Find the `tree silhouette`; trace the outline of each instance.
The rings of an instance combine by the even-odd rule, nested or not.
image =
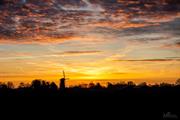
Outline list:
[[[132,81],[130,81],[127,83],[129,87],[130,85],[132,87],[137,85]]]
[[[14,84],[12,82],[8,82],[7,84],[7,88],[10,89],[14,89]]]
[[[31,87],[34,89],[40,89],[41,85],[41,80],[35,79],[37,80],[33,80],[31,84]]]
[[[147,87],[148,86],[146,82],[143,82],[138,85],[140,87]]]
[[[172,85],[173,84],[166,83],[162,82],[164,83],[160,83],[160,87],[171,87]]]
[[[26,83],[21,82],[18,87],[19,88],[27,88],[31,86],[28,84],[24,84]]]
[[[112,83],[108,82],[107,84],[107,88],[112,88],[113,87]]]
[[[177,80],[175,84],[179,86],[180,86],[180,78],[178,79]]]
[[[89,88],[94,88],[95,86],[95,84],[93,83],[89,83]]]
[[[58,87],[53,81],[49,86],[50,89],[56,91],[54,90],[58,90]]]
[[[20,83],[18,88],[15,88],[12,82],[4,83],[0,83],[0,96],[4,95],[7,96],[56,96],[61,97],[65,95],[66,96],[80,96],[84,97],[91,96],[105,96],[110,97],[115,96],[119,96],[123,95],[124,97],[129,96],[138,95],[136,96],[142,97],[147,95],[150,93],[153,95],[165,96],[166,97],[178,96],[180,92],[180,87],[176,87],[179,86],[179,78],[176,82],[176,84],[172,84],[164,83],[148,86],[146,82],[141,83],[138,85],[131,81],[127,82],[121,82],[114,84],[113,84],[109,82],[106,87],[102,87],[100,83],[90,83],[83,86],[82,85],[74,86],[68,88],[64,91],[60,90],[59,92],[58,86],[53,82],[47,82],[44,80],[37,79],[32,81],[30,85],[28,84]],[[171,94],[173,96],[170,96],[170,92]]]
[[[8,88],[6,84],[4,83],[0,83],[0,89],[7,89]]]

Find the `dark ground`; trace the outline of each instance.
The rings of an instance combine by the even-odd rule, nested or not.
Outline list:
[[[16,113],[13,117],[25,115],[25,118],[29,118],[33,119],[33,120],[37,118],[41,119],[45,119],[49,118],[50,120],[59,119],[90,119],[94,120],[99,119],[117,120],[130,119],[135,120],[141,119],[145,120],[149,119],[154,120],[178,119],[180,116],[180,86],[167,86],[169,85],[161,86],[155,86],[151,87],[147,86],[141,86],[141,87],[130,85],[119,85],[115,86],[110,86],[107,88],[103,88],[95,86],[92,88],[78,88],[80,87],[69,88],[61,90],[43,87],[32,87],[26,88],[10,89],[6,88],[0,89],[0,101],[1,105],[0,107],[1,111],[0,114],[8,113],[7,118],[12,116],[12,113]]]

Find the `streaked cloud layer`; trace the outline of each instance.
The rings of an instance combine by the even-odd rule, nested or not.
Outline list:
[[[131,62],[161,62],[165,61],[163,62],[170,61],[180,61],[180,59],[140,59],[138,60],[114,60],[117,61],[124,61],[128,62],[126,61]]]
[[[89,33],[93,34],[94,30],[99,32],[104,35],[107,29],[112,29],[111,32],[113,32],[113,30],[117,30],[121,32],[125,29],[131,28],[135,28],[141,30],[141,28],[150,26],[155,29],[155,28],[164,23],[169,22],[169,24],[179,25],[180,9],[180,2],[177,0],[159,0],[155,1],[139,0],[82,0],[37,0],[39,1],[31,0],[2,0],[0,7],[1,13],[0,22],[0,29],[1,43],[6,43],[10,42],[19,43],[27,43],[58,42],[63,42],[67,40],[71,40],[75,37],[86,37]],[[179,27],[177,31],[173,31],[178,33]]]
[[[0,65],[8,69],[0,69],[0,76],[18,76],[22,71],[26,71],[25,75],[19,75],[22,76],[35,76],[39,74],[47,76],[52,76],[49,74],[56,74],[61,69],[68,69],[72,78],[92,78],[93,74],[97,78],[101,79],[122,78],[137,78],[141,79],[148,78],[153,78],[153,74],[159,71],[160,75],[154,76],[157,78],[169,78],[177,79],[180,75],[180,71],[178,67],[180,63],[179,59],[180,55],[180,0],[37,0],[1,0],[0,5]],[[14,68],[9,71],[9,65],[10,65]],[[53,79],[50,77],[44,77],[46,78]],[[118,73],[126,73],[124,74],[116,74]]]

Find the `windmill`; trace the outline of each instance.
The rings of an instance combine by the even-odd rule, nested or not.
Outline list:
[[[66,88],[65,83],[65,82],[67,79],[65,75],[64,69],[62,73],[63,73],[63,78],[60,79],[60,89],[65,89]]]

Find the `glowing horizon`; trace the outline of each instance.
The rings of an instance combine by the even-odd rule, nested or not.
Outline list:
[[[33,0],[13,0],[10,2],[6,0],[0,3],[0,55],[0,82],[13,81],[17,81],[21,80],[24,82],[36,79],[41,79],[55,81],[61,77],[61,71],[65,70],[71,80],[84,80],[91,81],[100,79],[101,80],[120,80],[133,80],[138,83],[142,81],[152,83],[167,82],[172,83],[180,77],[180,2],[177,0],[158,0],[154,1],[136,0],[78,0],[41,0],[37,1]]]

